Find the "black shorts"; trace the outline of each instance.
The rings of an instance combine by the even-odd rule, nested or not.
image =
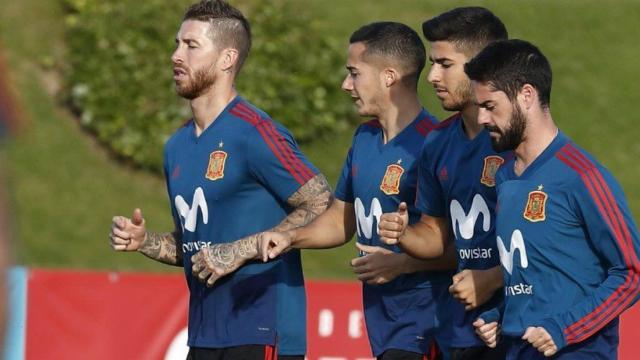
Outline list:
[[[392,349],[387,350],[377,357],[377,360],[441,360],[442,356],[434,342],[430,348],[428,355],[407,351],[406,350]]]
[[[505,346],[500,342],[496,348],[490,348],[486,346],[471,347],[465,348],[451,348],[451,360],[505,360],[506,356]]]
[[[222,348],[202,348],[192,347],[190,348],[187,356],[187,360],[275,360],[278,358],[274,347],[269,345],[243,345],[241,346]]]

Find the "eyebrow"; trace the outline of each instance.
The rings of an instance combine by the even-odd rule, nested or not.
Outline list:
[[[453,61],[452,59],[444,57],[436,58],[434,59],[433,57],[429,56],[429,60],[432,62],[437,63],[442,63],[446,61]]]
[[[182,39],[182,43],[183,42],[192,42],[198,45],[200,44],[196,39],[188,37],[186,37]],[[181,40],[179,37],[176,37],[175,40],[176,43],[179,43]]]
[[[351,65],[347,65],[346,68],[349,71],[354,71],[358,69],[356,67]]]
[[[495,103],[494,102],[493,100],[487,100],[481,103],[477,103],[479,102],[474,101],[474,105],[478,106],[479,107],[485,107],[491,103]]]

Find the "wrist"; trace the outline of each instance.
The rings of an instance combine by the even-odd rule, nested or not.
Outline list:
[[[391,254],[397,261],[397,266],[394,267],[394,269],[399,269],[398,274],[409,274],[415,272],[414,263],[415,259],[414,259],[405,253],[395,253]]]
[[[300,232],[296,229],[292,229],[285,232],[285,233],[289,240],[289,247],[292,248],[296,248],[296,244],[300,242],[302,240],[300,237]]]
[[[143,250],[148,238],[148,234],[149,235],[147,231],[145,231],[143,235],[141,241],[140,239],[139,245],[136,250],[137,251],[139,252]]]

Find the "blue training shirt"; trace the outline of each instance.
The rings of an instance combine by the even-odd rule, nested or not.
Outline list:
[[[464,132],[462,115],[458,113],[437,125],[426,139],[420,162],[420,172],[418,182],[417,208],[421,213],[434,217],[446,218],[450,221],[457,254],[458,271],[466,269],[485,270],[499,265],[499,257],[495,240],[495,204],[496,200],[495,175],[498,168],[512,153],[497,153],[492,149],[490,135],[485,129],[471,140]],[[495,306],[500,300],[501,295],[498,291],[491,300],[471,311],[465,311],[464,305],[451,297],[450,302],[452,327],[446,335],[450,346],[456,348],[485,345],[477,336],[472,325],[480,313]]]
[[[575,145],[564,134],[559,133],[550,145],[518,176],[513,172],[514,160],[509,161],[499,170],[497,178],[498,208],[496,233],[505,280],[505,298],[502,331],[506,336],[521,337],[528,326],[542,326],[549,332],[559,349],[585,341],[611,322],[617,327],[617,316],[637,300],[640,289],[640,265],[638,254],[640,246],[637,229],[621,189],[611,174],[587,153]],[[605,349],[601,356],[608,359],[617,346],[617,330],[616,337],[610,349]]]
[[[395,137],[384,145],[383,132],[379,120],[373,120],[358,126],[335,192],[336,198],[354,204],[357,226],[357,241],[363,244],[383,247],[398,253],[402,251],[399,247],[386,245],[379,240],[378,222],[382,213],[396,211],[400,202],[408,202],[411,224],[419,219],[419,214],[414,206],[417,177],[417,161],[425,137],[434,126],[435,120],[426,110],[422,110],[416,119]],[[391,282],[381,285],[369,285],[363,282],[363,299],[365,319],[369,338],[373,353],[377,356],[389,349],[398,349],[426,354],[436,329],[436,312],[442,299],[448,295],[447,290],[450,272],[420,272],[399,276]]]
[[[182,242],[178,250],[182,253],[185,275],[190,292],[188,346],[218,348],[250,344],[275,344],[278,337],[279,355],[300,355],[306,353],[306,306],[299,252],[294,250],[279,259],[268,263],[255,262],[246,265],[217,281],[213,288],[208,288],[192,276],[190,258],[204,246],[230,242],[272,228],[280,223],[292,209],[286,203],[287,199],[318,172],[305,158],[287,130],[241,97],[236,97],[200,136],[195,136],[195,122],[189,121],[170,138],[165,147],[164,164],[173,217],[178,229],[182,231]]]

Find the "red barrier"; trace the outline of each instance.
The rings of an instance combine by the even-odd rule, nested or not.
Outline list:
[[[127,359],[164,359],[168,346],[179,331],[185,327],[187,320],[188,292],[183,277],[178,275],[150,275],[114,273],[88,273],[32,270],[29,274],[28,288],[26,359],[92,359],[96,360]]]
[[[308,301],[308,360],[363,360],[372,358],[367,336],[362,309],[361,285],[353,282],[330,282],[308,281],[306,283]]]
[[[188,293],[182,275],[151,275],[145,274],[50,271],[32,270],[29,274],[28,284],[26,350],[26,359],[184,359],[186,354],[186,331]],[[371,358],[362,311],[361,288],[358,283],[307,281],[308,305],[308,360],[363,360]],[[622,320],[619,360],[636,360],[635,343],[640,336],[640,307],[636,306],[625,313]]]

